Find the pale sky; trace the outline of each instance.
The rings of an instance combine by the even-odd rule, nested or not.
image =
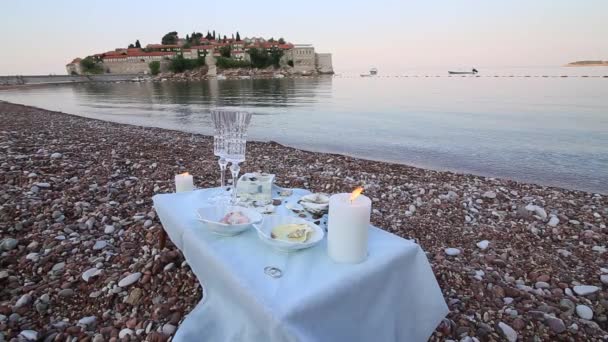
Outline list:
[[[366,71],[372,64],[384,71],[398,71],[421,67],[440,67],[559,66],[571,61],[589,59],[608,60],[608,0],[506,0],[502,1],[450,0],[409,1],[405,0],[347,1],[316,0],[298,1],[234,0],[228,1],[134,1],[1,0],[0,9],[0,75],[66,73],[64,65],[74,58],[124,47],[138,39],[142,44],[157,43],[167,31],[178,31],[182,37],[194,30],[202,32],[213,29],[228,36],[238,30],[242,36],[283,37],[292,43],[313,43],[317,52],[333,53],[334,70],[339,71]]]

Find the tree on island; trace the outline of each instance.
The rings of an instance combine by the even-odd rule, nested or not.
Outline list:
[[[150,73],[153,75],[157,75],[160,71],[160,67],[161,65],[159,61],[153,61],[149,63]]]
[[[285,44],[286,43],[284,39],[281,37],[280,39],[279,37],[278,43],[281,44]]]
[[[209,31],[208,31],[206,36],[204,37],[208,40],[210,40],[214,39],[214,38]]]
[[[241,41],[241,38],[239,33],[237,30],[236,35],[236,41]]]
[[[178,38],[178,34],[175,30],[164,35],[161,40],[161,44],[166,45],[173,45],[177,43]]]
[[[186,42],[188,42],[189,44],[190,40],[190,37],[187,33],[185,40],[186,38]]]
[[[129,50],[131,48],[135,48],[134,44],[129,44],[128,46]]]
[[[212,38],[215,40],[216,38],[216,34],[214,29],[213,32]]]
[[[226,58],[230,58],[231,54],[231,50],[230,46],[226,45],[228,46],[223,46],[219,49],[221,56]]]
[[[80,63],[81,69],[83,74],[102,74],[104,71],[103,67],[99,61],[94,58],[90,56],[88,56],[80,61]]]
[[[226,43],[227,42],[227,38],[225,34],[223,37],[223,42]]]
[[[135,44],[135,48],[141,48],[141,44],[140,44],[139,40],[136,40]]]

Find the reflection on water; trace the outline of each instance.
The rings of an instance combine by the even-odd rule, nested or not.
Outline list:
[[[216,107],[236,107],[254,112],[250,136],[257,140],[272,140],[307,149],[348,154],[374,159],[393,161],[431,168],[453,170],[600,192],[608,191],[608,78],[550,78],[438,77],[420,78],[409,77],[345,78],[321,77],[315,78],[249,80],[213,80],[200,82],[114,83],[53,86],[0,92],[0,99],[107,120],[138,125],[153,126],[207,134],[211,134],[209,110]],[[553,72],[586,73],[581,68]]]

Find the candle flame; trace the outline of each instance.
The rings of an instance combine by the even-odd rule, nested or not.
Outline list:
[[[183,172],[185,173],[180,174],[180,176],[187,176],[190,174],[187,172]]]
[[[363,187],[358,187],[351,193],[350,198],[350,200],[351,202],[355,200],[358,196],[360,196],[364,189]]]

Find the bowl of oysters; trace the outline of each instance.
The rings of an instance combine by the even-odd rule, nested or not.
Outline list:
[[[199,221],[202,222],[204,227],[210,231],[217,234],[227,236],[233,236],[239,234],[252,227],[254,224],[262,221],[262,215],[256,211],[245,207],[227,205],[211,206],[197,209],[196,213]]]
[[[325,234],[322,228],[313,223],[298,217],[279,215],[265,216],[262,222],[253,224],[258,233],[259,238],[264,242],[273,247],[281,251],[288,252],[309,248],[317,244],[323,239]]]

